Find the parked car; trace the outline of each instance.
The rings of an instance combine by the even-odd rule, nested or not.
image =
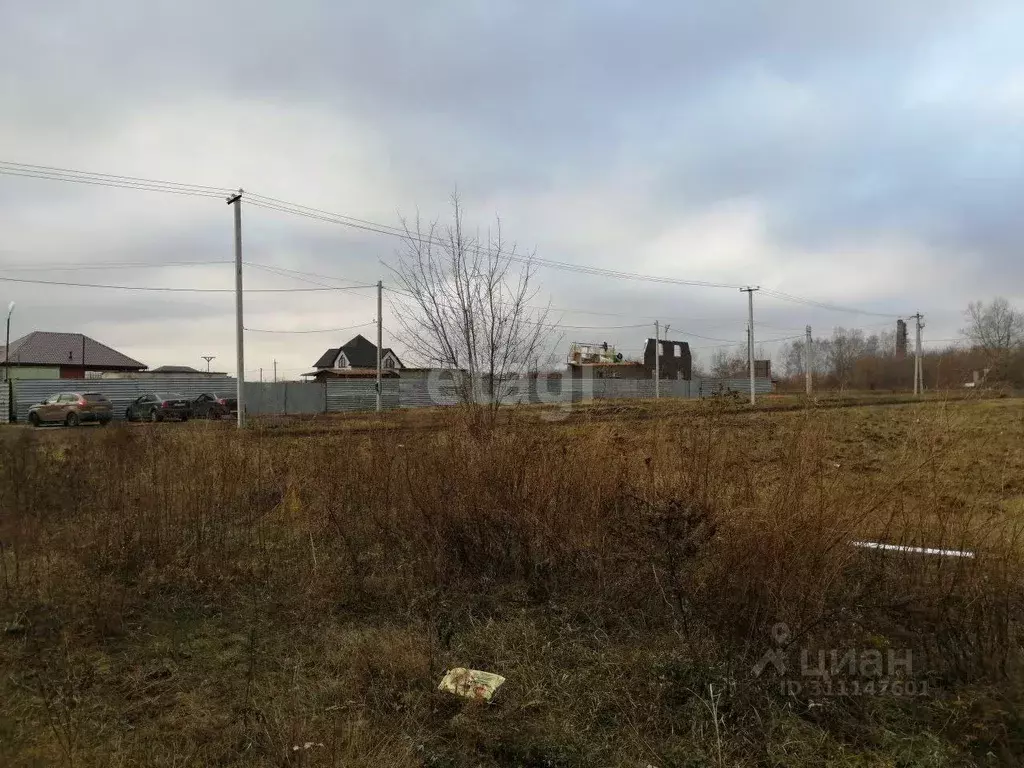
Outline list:
[[[49,423],[61,423],[71,427],[88,422],[95,422],[105,426],[113,417],[112,405],[108,398],[101,393],[89,392],[83,393],[63,392],[52,395],[41,403],[31,406],[28,416],[29,422],[34,426]]]
[[[194,399],[191,404],[192,415],[196,418],[219,419],[226,416],[237,414],[237,396],[213,393],[203,393]]]
[[[131,421],[146,420],[156,422],[171,419],[187,421],[191,414],[191,405],[189,399],[179,393],[146,393],[130,403],[126,411],[126,420]]]

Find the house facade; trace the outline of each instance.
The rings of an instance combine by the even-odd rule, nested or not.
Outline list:
[[[658,370],[661,379],[677,379],[690,380],[692,376],[692,356],[688,342],[648,338],[644,349],[644,366],[649,371],[649,375],[653,377],[655,369],[655,350],[658,349]]]
[[[328,349],[314,364],[314,371],[303,375],[318,381],[333,378],[364,378],[376,376],[377,356],[377,346],[361,335],[358,335],[340,347]],[[382,348],[381,353],[382,374],[388,378],[399,376],[404,366],[395,352],[389,348]]]
[[[0,349],[0,366],[9,368],[11,379],[79,379],[90,378],[112,372],[126,373],[144,371],[148,366],[80,333],[58,333],[35,331],[10,343],[10,350]]]

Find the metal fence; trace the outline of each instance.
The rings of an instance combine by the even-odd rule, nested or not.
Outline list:
[[[707,397],[724,392],[732,391],[742,394],[749,394],[750,388],[749,378],[718,379],[712,378],[694,379],[690,384],[692,392],[691,397]],[[773,391],[771,379],[766,378],[755,378],[755,393],[760,395],[769,394]]]
[[[134,399],[148,392],[181,394],[191,399],[205,392],[232,395],[238,386],[233,378],[182,377],[167,378],[167,380],[141,379],[61,379],[39,380],[19,379],[13,380],[14,413],[17,422],[26,422],[30,407],[59,392],[94,392],[103,394],[112,402],[114,419],[124,419],[127,407]]]
[[[338,379],[326,381],[326,402],[327,412],[336,412],[374,410],[376,406],[376,384],[375,380],[357,379],[349,380]],[[382,383],[382,409],[392,409],[401,407],[400,396],[400,380],[386,378]]]
[[[308,415],[325,413],[327,409],[327,388],[325,384],[314,382],[310,383],[300,382],[252,383],[246,382],[245,387],[245,405],[247,413],[253,415]]]
[[[9,401],[10,382],[3,382],[0,386],[0,424],[9,422]]]
[[[12,380],[13,412],[17,421],[25,422],[31,406],[58,392],[66,391],[102,393],[112,401],[115,419],[123,419],[129,402],[147,392],[176,393],[191,398],[205,392],[231,396],[237,388],[234,378],[170,377],[166,380],[140,379],[100,379]],[[320,383],[290,382],[268,383],[246,382],[246,412],[252,415],[282,415],[374,410],[376,406],[375,381],[363,379],[338,379]],[[502,390],[509,395],[502,398],[505,402],[542,404],[573,403],[616,398],[654,398],[655,381],[647,380],[542,378],[538,380],[523,380]],[[456,387],[450,379],[385,379],[382,383],[382,405],[384,409],[447,406],[458,403]],[[734,392],[744,395],[749,392],[749,379],[696,379],[690,380],[662,380],[659,395],[666,398],[699,398]],[[755,391],[759,394],[771,393],[772,385],[770,379],[755,379]],[[7,421],[6,390],[0,386],[0,423]]]
[[[398,382],[400,407],[424,407],[456,405],[459,401],[456,386],[450,382],[440,382],[436,384],[425,379],[407,380],[400,378]]]

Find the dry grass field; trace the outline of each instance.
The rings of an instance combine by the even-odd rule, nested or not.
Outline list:
[[[1024,401],[1014,399],[811,405],[781,399],[755,410],[733,403],[628,402],[510,412],[494,430],[479,429],[459,410],[262,423],[240,435],[227,425],[197,423],[38,431],[0,430],[0,762],[6,766],[531,766],[1016,766],[1024,753],[1021,620],[1024,594]],[[491,705],[465,701],[435,689],[445,670],[458,665],[496,672],[508,678]],[[857,548],[855,540],[972,551],[970,558]]]

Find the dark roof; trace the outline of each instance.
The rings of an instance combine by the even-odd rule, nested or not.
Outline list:
[[[189,366],[165,365],[151,370],[150,373],[203,373],[199,370]]]
[[[344,352],[350,367],[355,368],[376,368],[377,346],[361,335],[358,335],[340,348]]]
[[[668,344],[679,345],[689,351],[689,346],[688,342],[663,338],[659,341],[664,344]],[[656,344],[656,338],[650,337],[646,341],[645,348],[652,347]]]
[[[317,361],[313,367],[319,369],[332,367],[341,348],[329,348]]]
[[[300,375],[306,377],[313,377],[318,379],[327,378],[376,378],[376,367],[372,368],[350,368],[342,369],[328,368],[320,369]],[[399,377],[399,373],[395,370],[391,369],[382,369],[381,374],[382,378],[394,378]]]
[[[58,333],[35,331],[10,343],[10,359],[12,365],[66,365],[79,366],[83,365],[83,347],[85,368],[102,369],[121,369],[142,370],[146,368],[145,364],[126,356],[107,346],[91,338],[78,333]],[[0,355],[0,361],[6,359]]]
[[[333,367],[339,352],[344,352],[349,364],[352,368],[376,368],[377,346],[360,334],[355,337],[341,347],[328,349],[312,367],[319,369],[325,369]],[[390,352],[398,362],[398,367],[402,367],[401,361],[391,348],[383,348],[382,357]]]

